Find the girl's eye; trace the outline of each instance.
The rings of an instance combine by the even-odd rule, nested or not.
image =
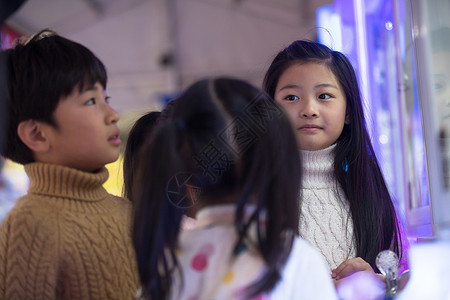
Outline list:
[[[442,92],[444,91],[446,86],[445,83],[440,82],[436,82],[434,85],[434,89],[438,92]]]
[[[106,103],[110,103],[111,96],[110,98],[110,96],[106,96],[108,97],[105,97],[105,101]]]
[[[92,98],[90,99],[84,104],[89,105],[94,105],[96,103],[95,98]]]
[[[441,93],[445,91],[447,87],[447,81],[445,77],[444,76],[434,75],[433,81],[433,85],[434,89],[437,93]]]
[[[324,94],[319,95],[319,99],[323,99],[324,100],[332,98],[333,97],[329,94],[324,93]]]
[[[289,95],[287,96],[283,99],[290,101],[295,101],[301,99],[297,96],[293,95]]]

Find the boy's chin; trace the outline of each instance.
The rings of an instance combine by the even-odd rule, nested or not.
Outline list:
[[[118,153],[111,154],[106,157],[104,157],[100,159],[93,160],[81,162],[80,161],[74,164],[69,165],[65,165],[67,166],[81,171],[94,173],[99,171],[104,167],[116,162],[119,158],[119,151],[116,152]]]
[[[108,167],[108,165],[115,163],[118,159],[119,156],[116,157],[118,158],[106,160],[103,162],[97,165],[87,168],[78,168],[79,170],[87,172],[96,173],[103,169],[103,167]]]
[[[105,160],[105,163],[104,161],[103,166],[107,166],[107,165],[115,163],[119,158],[119,154],[116,154],[118,155],[110,158],[111,159]]]
[[[106,156],[105,154],[104,160],[102,162],[103,165],[107,165],[115,162],[119,159],[120,155],[120,151],[117,147],[116,151],[114,151],[110,153]]]

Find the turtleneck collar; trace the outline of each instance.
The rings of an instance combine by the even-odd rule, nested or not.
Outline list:
[[[302,175],[302,188],[325,188],[330,186],[330,183],[334,183],[333,167],[334,161],[334,150],[337,144],[333,144],[327,148],[315,151],[299,150],[302,157],[303,172]]]
[[[26,172],[30,180],[30,186],[27,193],[32,194],[45,195],[47,196],[86,201],[98,201],[104,199],[108,194],[103,185],[108,178],[109,174],[106,168],[104,167],[95,173],[84,172],[68,167],[58,165],[34,162],[24,166]]]

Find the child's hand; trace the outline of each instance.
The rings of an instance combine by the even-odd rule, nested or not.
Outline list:
[[[365,261],[361,258],[360,257],[356,257],[356,258],[349,259],[340,264],[336,269],[332,270],[332,279],[337,281],[357,272],[364,271],[374,273],[374,272],[371,266]]]

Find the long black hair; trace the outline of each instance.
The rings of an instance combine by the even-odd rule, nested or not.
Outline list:
[[[329,68],[337,79],[345,94],[347,105],[347,114],[350,119],[349,124],[345,124],[342,132],[336,143],[334,151],[334,174],[342,188],[349,202],[353,223],[356,246],[356,255],[362,258],[376,270],[375,260],[378,253],[383,250],[389,249],[393,250],[401,257],[401,244],[400,240],[398,222],[394,206],[381,171],[368,134],[364,117],[362,100],[356,75],[351,63],[342,53],[334,51],[319,43],[309,41],[299,40],[294,42],[277,54],[266,73],[263,84],[263,89],[273,98],[280,77],[286,69],[295,64],[311,62],[323,64]],[[346,160],[348,164],[348,171],[344,171],[342,164]]]
[[[136,198],[133,237],[143,295],[151,299],[166,299],[171,291],[172,277],[179,266],[174,251],[177,245],[181,219],[192,199],[202,206],[220,204],[223,200],[236,195],[236,206],[235,225],[238,235],[236,246],[248,237],[249,226],[254,223],[258,231],[255,244],[267,266],[263,275],[246,290],[249,297],[271,290],[280,279],[280,272],[291,250],[294,238],[298,233],[299,210],[297,199],[300,187],[301,163],[295,138],[288,118],[277,104],[270,99],[267,94],[241,80],[226,78],[200,80],[187,89],[178,99],[174,112],[156,128],[153,137],[140,154],[138,174],[134,185]],[[256,208],[249,218],[244,218],[244,208],[252,203]],[[221,159],[213,162],[207,160],[212,151]],[[197,188],[197,197],[183,197]],[[181,180],[185,185],[173,185],[174,180]],[[190,186],[191,190],[183,190],[183,186]]]

